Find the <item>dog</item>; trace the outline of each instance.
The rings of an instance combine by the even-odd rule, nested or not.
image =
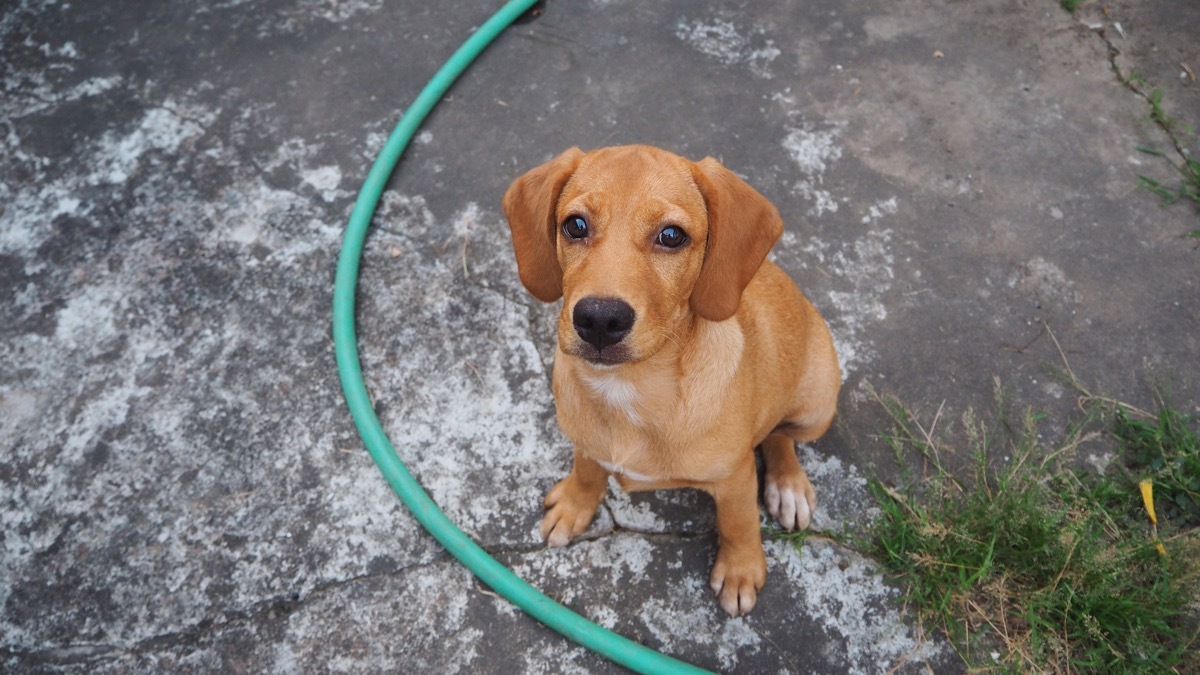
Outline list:
[[[545,495],[541,534],[551,547],[563,546],[589,526],[613,475],[625,491],[690,487],[706,491],[715,501],[719,547],[709,580],[722,608],[733,617],[752,610],[767,576],[761,537],[755,448],[761,446],[765,464],[763,499],[769,513],[785,530],[806,529],[817,504],[813,488],[797,457],[794,445],[822,437],[833,421],[842,377],[828,325],[783,270],[765,258],[784,230],[779,212],[767,199],[712,157],[695,163],[662,149],[634,145],[583,152],[573,147],[516,179],[502,196],[521,281],[534,298],[548,303],[563,298],[552,378],[558,425],[574,445],[574,468]]]

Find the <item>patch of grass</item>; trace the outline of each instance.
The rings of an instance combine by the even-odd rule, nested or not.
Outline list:
[[[790,532],[780,529],[773,524],[769,528],[764,528],[763,535],[778,540],[789,542],[796,550],[799,554],[803,555],[803,551],[804,543],[811,537],[829,538],[836,541],[836,538],[828,537],[823,533],[819,534],[811,530],[801,530]]]
[[[1198,628],[1195,602],[1200,558],[1200,490],[1200,445],[1196,420],[1164,405],[1155,418],[1140,418],[1122,407],[1097,408],[1069,431],[1061,448],[1045,448],[1038,436],[1039,417],[1027,410],[1016,424],[1009,423],[1002,404],[994,422],[984,424],[969,413],[962,420],[966,456],[935,436],[937,416],[927,428],[896,399],[882,399],[895,424],[883,437],[905,467],[919,460],[929,475],[898,490],[876,481],[870,486],[883,512],[872,531],[872,551],[904,588],[922,623],[943,629],[970,668],[1018,672],[1195,672]],[[1123,452],[1122,462],[1104,475],[1084,474],[1072,468],[1075,452],[1083,442],[1114,441]],[[1152,479],[1160,531],[1154,532],[1137,483]],[[966,480],[953,476],[945,463],[969,458]]]
[[[1200,438],[1194,430],[1197,421],[1163,404],[1154,419],[1140,419],[1133,416],[1124,408],[1119,407],[1114,415],[1113,430],[1125,449],[1127,466],[1138,478],[1151,480],[1154,486],[1158,518],[1179,527],[1200,527]]]
[[[1074,12],[1080,3],[1081,0],[1060,0],[1060,4],[1066,11],[1070,12]]]

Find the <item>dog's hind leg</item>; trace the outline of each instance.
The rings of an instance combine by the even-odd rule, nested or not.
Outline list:
[[[787,531],[807,529],[816,507],[815,492],[797,457],[793,436],[776,430],[763,441],[762,446],[766,467],[764,494],[764,502],[770,515]]]

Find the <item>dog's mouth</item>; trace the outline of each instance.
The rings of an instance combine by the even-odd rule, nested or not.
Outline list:
[[[632,361],[633,357],[626,345],[619,343],[605,346],[599,349],[587,342],[580,342],[575,344],[569,353],[582,359],[592,365],[604,368],[614,367]]]

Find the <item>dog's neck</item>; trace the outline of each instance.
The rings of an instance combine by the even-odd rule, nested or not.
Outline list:
[[[697,317],[689,328],[692,339],[667,341],[659,351],[644,360],[612,366],[591,364],[585,360],[559,352],[558,358],[567,360],[596,403],[605,406],[613,417],[625,420],[634,427],[645,428],[654,424],[655,420],[677,419],[683,415],[701,427],[718,418],[721,403],[742,359],[744,335],[736,319],[719,322],[711,322]]]

